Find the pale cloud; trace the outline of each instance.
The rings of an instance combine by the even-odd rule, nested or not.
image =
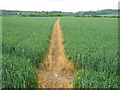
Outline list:
[[[16,10],[29,10],[44,11],[42,10],[47,11],[54,11],[52,10],[61,11],[74,11],[72,12],[81,11],[95,10],[108,9],[117,9],[118,7],[118,1],[120,0],[4,0],[0,1],[0,9]]]

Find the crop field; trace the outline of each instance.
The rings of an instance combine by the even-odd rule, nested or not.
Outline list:
[[[3,34],[2,43],[3,61],[2,67],[3,66],[2,78],[2,82],[3,88],[10,87],[15,88],[19,88],[19,87],[23,88],[32,87],[36,87],[37,85],[36,74],[35,69],[36,71],[36,67],[39,67],[39,63],[43,61],[42,60],[47,52],[48,46],[50,40],[51,30],[53,26],[54,20],[55,22],[56,18],[35,18],[25,17],[27,18],[19,17],[3,17],[3,27],[2,36]]]
[[[120,83],[117,78],[120,78],[117,73],[118,73],[118,19],[116,18],[99,18],[77,17],[61,17],[60,19],[60,24],[58,18],[57,22],[57,17],[3,17],[2,32],[2,54],[3,52],[2,61],[2,84],[3,88],[31,88],[40,86],[38,82],[37,73],[37,69],[40,68],[42,62],[43,62],[49,51],[49,48],[50,42],[53,44],[52,49],[50,54],[53,55],[53,56],[49,56],[51,63],[45,62],[46,67],[53,62],[50,57],[54,58],[53,54],[55,53],[57,59],[58,55],[61,49],[59,45],[63,45],[62,44],[57,42],[58,41],[62,41],[62,37],[64,46],[65,55],[68,59],[68,60],[72,62],[74,66],[74,72],[76,72],[73,84],[74,89],[75,88],[119,88],[118,83]],[[52,78],[57,80],[54,81],[58,82],[57,78],[61,79],[60,75],[55,72],[55,76],[47,76],[51,79]],[[55,60],[53,65],[51,65],[52,68],[57,67]],[[43,77],[49,72],[43,72]],[[62,64],[64,65],[58,65],[64,67],[68,65],[66,64]],[[53,33],[53,37],[51,41],[51,33]],[[52,31],[53,27],[54,24],[54,31],[55,32]],[[55,30],[57,27],[58,31],[59,32],[55,31]],[[62,30],[62,36],[60,32],[60,31]],[[54,39],[55,36],[58,39]],[[62,63],[64,63],[64,60],[62,60]],[[56,25],[54,23],[56,20]],[[64,54],[64,52],[61,53]],[[59,59],[58,62],[60,61]],[[72,73],[72,68],[71,71]],[[52,74],[47,74],[50,75]]]
[[[75,78],[74,87],[81,88],[113,88],[118,87],[118,81],[117,70],[118,64],[117,66],[118,54],[118,23],[117,19],[111,18],[61,18],[61,28],[63,31],[63,35],[65,47],[66,55],[70,61],[71,60],[74,63],[75,69],[79,71],[78,72]]]

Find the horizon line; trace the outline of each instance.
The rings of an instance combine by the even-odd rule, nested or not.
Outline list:
[[[47,12],[56,11],[60,11],[60,10],[48,10],[50,11],[44,10],[22,10],[10,9],[0,9],[0,11],[5,10],[18,11],[35,11],[40,12],[44,11]],[[96,10],[85,10],[73,11],[62,11],[62,9],[61,12],[73,12],[86,11],[95,11],[108,10],[120,10],[119,8],[117,9],[104,9],[98,10],[100,9]]]

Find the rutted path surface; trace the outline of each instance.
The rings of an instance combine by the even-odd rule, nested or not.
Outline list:
[[[46,57],[44,62],[40,67],[38,71],[39,75],[38,73],[38,80],[39,88],[72,88],[73,86],[74,75],[73,73],[74,69],[73,68],[73,64],[67,60],[66,56],[65,58],[64,50],[64,46],[62,42],[62,31],[61,31],[59,23],[60,19],[58,18],[55,23],[52,31],[51,39],[50,43],[49,50],[47,57]]]

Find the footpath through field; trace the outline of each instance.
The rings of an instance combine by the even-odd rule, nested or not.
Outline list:
[[[60,28],[60,23],[59,25],[60,18],[58,18],[55,23],[52,31],[51,39],[50,43],[49,50],[48,54],[44,61],[40,67],[38,71],[38,80],[39,88],[72,88],[73,86],[74,75],[73,73],[74,69],[73,68],[73,64],[65,57],[64,50],[64,46],[62,40],[62,32]]]

